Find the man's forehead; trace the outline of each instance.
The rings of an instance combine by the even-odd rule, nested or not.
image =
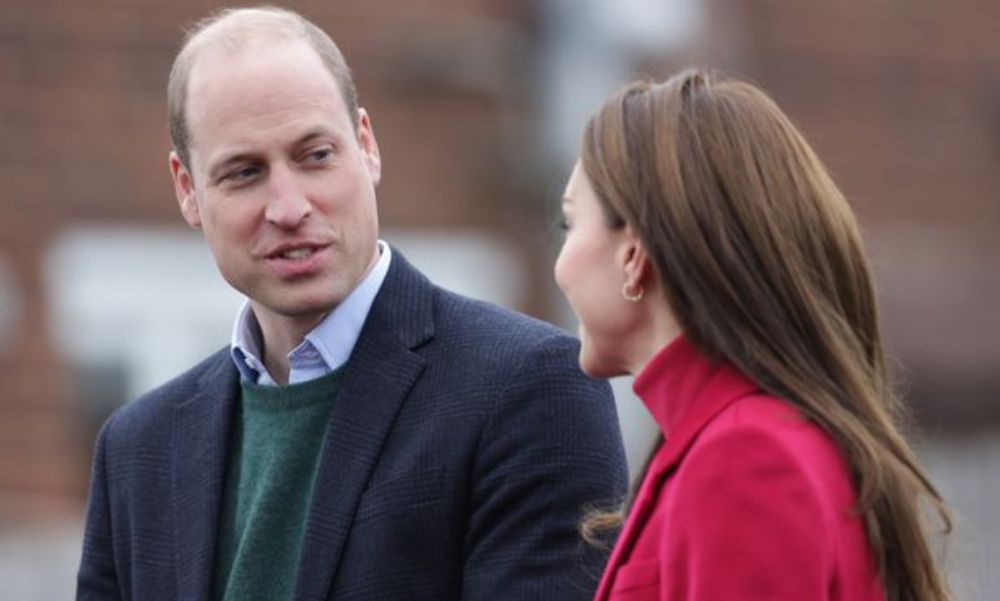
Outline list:
[[[301,49],[294,45],[245,47],[240,49],[224,48],[200,56],[198,64],[193,65],[188,90],[188,129],[192,156],[206,152],[213,156],[232,143],[243,146],[263,135],[274,141],[274,124],[281,124],[283,138],[301,134],[300,128],[312,130],[323,125],[330,132],[351,129],[351,119],[336,81],[310,47],[303,43]]]
[[[236,53],[255,48],[265,48],[286,43],[304,42],[304,38],[297,29],[272,23],[247,22],[242,20],[219,21],[200,31],[188,41],[186,51],[191,53],[192,58],[216,52],[227,52]]]
[[[310,61],[312,56],[318,64],[322,64],[320,57],[306,41],[285,35],[273,35],[259,36],[236,40],[224,37],[202,41],[192,61],[189,79],[189,87],[205,75],[241,64],[251,64],[278,54],[286,54],[290,51],[296,51],[296,61]]]
[[[187,96],[188,118],[192,119],[209,104],[221,98],[228,98],[233,101],[242,103],[254,100],[261,95],[272,95],[280,93],[282,87],[298,75],[300,87],[303,82],[314,89],[313,102],[342,104],[342,97],[336,81],[314,49],[302,40],[286,39],[254,44],[244,44],[238,47],[222,45],[214,48],[207,48],[192,65],[188,83]],[[233,77],[234,73],[243,73],[244,77]]]

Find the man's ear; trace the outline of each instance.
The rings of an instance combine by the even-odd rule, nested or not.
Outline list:
[[[175,151],[171,151],[169,157],[169,165],[179,206],[183,217],[190,227],[200,230],[201,224],[201,219],[192,176]]]
[[[379,183],[381,175],[381,162],[379,150],[369,115],[364,108],[358,108],[358,121],[357,128],[358,142],[365,159],[365,164],[374,185]]]

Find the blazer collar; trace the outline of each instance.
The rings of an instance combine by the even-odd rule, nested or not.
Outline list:
[[[347,363],[326,435],[304,537],[296,589],[295,600],[327,599],[334,580],[362,493],[366,487],[397,415],[407,395],[423,371],[424,359],[413,351],[434,335],[433,306],[434,289],[430,283],[393,248],[393,259],[385,281],[374,302],[353,352]]]
[[[658,493],[664,481],[682,459],[703,429],[718,415],[737,400],[760,390],[755,383],[725,360],[714,361],[700,351],[683,334],[658,352],[636,378],[633,389],[650,411],[664,435],[664,442],[649,465],[624,527],[610,558],[595,599],[602,600],[609,597],[617,568],[626,561],[643,527],[656,505]]]

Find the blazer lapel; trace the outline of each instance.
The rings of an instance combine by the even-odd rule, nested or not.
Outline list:
[[[316,480],[302,548],[295,598],[300,601],[327,599],[361,497],[404,399],[423,371],[424,359],[411,350],[433,336],[433,290],[430,283],[404,260],[397,250],[393,248],[390,269],[370,312],[346,367],[329,424]]]
[[[618,568],[625,563],[637,539],[655,506],[656,493],[669,472],[668,467],[664,462],[663,448],[662,445],[651,462],[639,488],[625,524],[612,551],[594,599],[598,601],[609,599]]]
[[[173,514],[177,562],[177,598],[195,601],[208,601],[212,582],[221,498],[224,482],[229,431],[238,393],[238,373],[226,348],[210,360],[216,364],[207,370],[196,393],[176,408],[173,429],[174,450],[173,457]]]

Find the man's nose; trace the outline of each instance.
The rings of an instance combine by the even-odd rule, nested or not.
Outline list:
[[[282,166],[274,166],[271,171],[268,199],[265,211],[265,219],[280,228],[285,229],[292,229],[298,227],[310,216],[312,209],[311,203],[292,170]]]

